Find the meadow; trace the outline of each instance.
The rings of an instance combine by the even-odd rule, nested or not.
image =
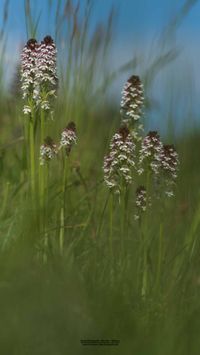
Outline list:
[[[111,71],[108,65],[109,51],[112,39],[114,16],[113,12],[91,33],[90,18],[94,2],[88,0],[82,15],[72,1],[67,1],[63,11],[58,0],[52,37],[57,48],[58,78],[48,88],[48,82],[39,77],[35,93],[32,89],[22,98],[26,89],[21,89],[23,70],[16,66],[16,72],[9,89],[4,86],[4,51],[7,39],[5,29],[9,14],[6,1],[4,9],[4,23],[1,31],[0,112],[1,139],[0,144],[0,192],[1,200],[0,223],[0,355],[69,354],[99,354],[178,355],[199,354],[200,342],[200,242],[199,166],[200,130],[194,126],[177,136],[169,119],[170,130],[160,137],[165,143],[174,144],[179,157],[178,177],[173,185],[174,196],[169,199],[162,195],[140,212],[139,218],[135,218],[137,211],[135,190],[141,184],[140,177],[135,172],[130,184],[120,176],[118,194],[109,188],[104,180],[103,161],[108,152],[111,139],[124,122],[120,109],[120,104],[110,98],[109,88],[120,73],[127,73],[127,79],[132,75],[137,75],[137,58],[133,58],[116,71]],[[174,48],[156,54],[151,65],[140,74],[144,89],[144,115],[138,119],[144,124],[143,138],[147,133],[148,117],[151,103],[146,95],[151,89],[152,76],[174,59]],[[46,38],[40,45],[53,45],[47,34],[38,35],[40,16],[32,15],[30,1],[25,1],[25,11],[27,39],[37,38],[39,42]],[[118,346],[82,345],[81,340],[119,340]],[[139,142],[136,138],[136,151],[139,155]],[[154,188],[153,183],[151,189],[147,189],[147,196]],[[43,74],[53,74],[45,68]],[[72,140],[65,142],[70,132]],[[49,0],[49,12],[53,4]],[[37,96],[40,85],[41,97]],[[176,31],[175,21],[172,31]],[[134,125],[128,133],[136,129]],[[32,40],[31,46],[37,48]]]

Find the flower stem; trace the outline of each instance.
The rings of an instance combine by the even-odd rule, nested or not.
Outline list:
[[[148,244],[147,234],[148,210],[148,203],[150,188],[150,171],[148,171],[147,174],[146,184],[147,198],[147,208],[145,214],[144,226],[143,233],[143,272],[142,285],[142,289],[141,294],[144,299],[146,298],[147,289],[148,285],[148,267],[147,262]]]
[[[110,195],[110,199],[109,210],[110,214],[109,223],[109,238],[110,250],[110,254],[111,266],[112,268],[113,256],[113,194],[111,191]]]
[[[44,226],[44,198],[45,182],[45,178],[44,174],[45,170],[45,167],[40,165],[39,170],[39,176],[40,182],[39,186],[40,196],[40,205],[42,212],[42,218],[41,225]],[[40,136],[40,145],[42,145],[44,143],[45,129],[44,112],[45,111],[41,110],[41,116]],[[42,228],[43,230],[43,227]]]
[[[157,270],[156,285],[156,290],[158,290],[159,286],[161,271],[162,262],[163,256],[163,225],[164,224],[160,223],[159,232],[159,241],[158,258]]]
[[[47,215],[48,197],[48,191],[49,173],[49,164],[42,166],[43,178],[44,182],[43,189],[43,206],[42,213],[42,230],[44,237],[44,247],[43,260],[45,264],[47,261],[48,252],[49,242],[47,230]]]
[[[62,190],[61,203],[60,220],[60,227],[59,244],[61,256],[63,254],[64,242],[64,231],[65,213],[65,199],[66,181],[66,177],[67,163],[65,155],[63,158],[64,162],[63,163],[64,166],[63,171]]]
[[[32,200],[34,203],[35,199],[35,179],[35,145],[34,128],[34,123],[33,118],[30,122],[30,128],[29,132],[30,136],[30,169],[31,187],[31,192]]]
[[[125,255],[125,240],[127,229],[126,231],[127,221],[127,215],[128,197],[128,192],[126,187],[124,186],[122,187],[121,200],[121,214],[120,212],[121,220],[121,262],[122,262]]]

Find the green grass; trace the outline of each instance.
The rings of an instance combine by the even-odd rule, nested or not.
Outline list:
[[[106,69],[102,69],[97,59],[99,51],[105,56],[108,43],[106,35],[90,55],[90,67],[85,56],[89,43],[89,36],[86,29],[81,38],[75,36],[68,52],[68,66],[61,76],[61,85],[55,109],[55,118],[46,125],[47,134],[57,141],[68,121],[74,120],[77,126],[78,142],[67,162],[65,190],[63,194],[63,173],[62,156],[49,163],[48,198],[45,210],[45,230],[40,228],[39,221],[44,211],[38,196],[30,186],[28,150],[24,136],[24,119],[21,100],[15,96],[15,100],[2,93],[1,98],[0,193],[1,200],[0,223],[0,353],[4,355],[63,354],[104,353],[154,355],[198,355],[200,344],[200,245],[199,241],[200,225],[199,153],[200,145],[200,132],[188,133],[175,141],[180,158],[180,170],[174,199],[153,206],[146,217],[145,242],[137,222],[134,219],[134,204],[136,183],[129,191],[129,200],[126,208],[119,203],[116,197],[111,198],[103,180],[102,163],[111,137],[120,124],[119,108],[106,103],[106,90],[117,73],[107,76]],[[120,339],[120,344],[116,347],[82,347],[80,339]],[[96,68],[107,78],[97,93],[94,85]],[[37,32],[37,27],[27,13],[27,32]],[[35,141],[36,165],[38,170],[40,138],[38,134]],[[69,62],[74,56],[73,48],[77,45],[79,50],[75,61]],[[61,230],[61,207],[64,201],[65,212]],[[145,298],[143,291],[145,269]],[[143,263],[144,249],[146,257],[144,268]],[[64,244],[60,249],[60,237]],[[48,235],[48,246],[44,243]],[[83,24],[82,30],[87,27],[87,23]]]
[[[32,202],[27,196],[27,179],[22,158],[22,141],[1,149],[1,194],[2,204],[0,229],[1,233],[0,275],[1,301],[0,343],[2,353],[7,354],[64,354],[67,350],[80,355],[84,350],[79,343],[80,339],[119,338],[121,342],[115,351],[120,354],[131,351],[142,354],[197,354],[199,347],[199,313],[200,309],[199,266],[199,257],[200,247],[198,238],[200,218],[199,207],[199,166],[198,162],[199,138],[198,134],[180,140],[177,145],[180,156],[181,167],[177,184],[176,197],[160,209],[160,205],[151,210],[147,223],[147,236],[148,258],[147,262],[148,284],[145,299],[141,297],[142,270],[139,263],[142,250],[140,230],[134,220],[134,189],[130,194],[130,204],[127,212],[129,223],[124,234],[121,230],[120,221],[122,211],[117,199],[113,200],[113,214],[111,219],[109,210],[108,192],[102,181],[102,161],[108,136],[107,132],[112,129],[112,121],[98,120],[98,131],[96,127],[96,118],[94,112],[90,130],[78,132],[78,144],[71,156],[71,168],[66,196],[67,210],[64,225],[64,249],[61,257],[59,247],[59,200],[62,177],[58,161],[51,167],[47,216],[47,228],[51,247],[48,251],[48,262],[44,265],[40,256],[43,246],[43,236],[38,234],[39,228],[35,225]],[[121,258],[121,241],[124,246],[123,258]],[[55,118],[54,124],[60,126],[59,118]],[[8,119],[3,129],[6,137]],[[104,347],[105,354],[114,349]],[[110,237],[112,237],[112,256],[110,248]],[[90,351],[101,352],[99,348]],[[7,141],[12,141],[11,134]],[[110,272],[113,264],[115,270]]]

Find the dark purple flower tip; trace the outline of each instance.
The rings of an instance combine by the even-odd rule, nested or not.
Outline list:
[[[37,40],[33,38],[32,38],[28,40],[26,45],[28,46],[26,47],[32,50],[34,50],[36,48],[37,44]]]
[[[168,153],[169,154],[172,152],[176,151],[176,150],[173,144],[171,145],[164,145],[163,148],[166,154]]]
[[[66,128],[68,130],[72,130],[70,131],[76,132],[76,126],[74,122],[72,121],[70,122],[69,122]]]
[[[46,35],[48,36],[45,36],[42,42],[43,43],[47,45],[50,45],[54,43],[54,42],[51,36],[50,35]]]
[[[150,132],[146,135],[151,138],[155,138],[159,139],[160,137],[157,131],[148,131]]]
[[[44,143],[47,147],[48,146],[52,147],[54,144],[54,143],[53,139],[49,136],[47,136],[44,141]]]
[[[122,126],[118,131],[118,132],[122,137],[123,140],[125,140],[129,134],[130,132],[128,128],[126,127],[128,126]]]
[[[135,85],[137,85],[141,84],[141,82],[140,77],[136,75],[132,75],[128,80],[128,83]]]
[[[141,194],[146,193],[146,188],[143,186],[139,186],[136,191],[137,196],[138,195]]]

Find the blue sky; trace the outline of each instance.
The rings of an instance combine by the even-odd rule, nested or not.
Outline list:
[[[112,68],[117,68],[134,56],[138,55],[144,60],[137,68],[139,75],[143,73],[148,66],[152,55],[153,50],[160,51],[157,45],[160,33],[173,18],[177,14],[179,21],[182,7],[185,3],[189,3],[189,0],[99,0],[93,0],[94,5],[91,32],[97,22],[106,21],[110,9],[114,6],[116,10],[117,14],[114,31],[113,45],[111,55]],[[186,116],[190,114],[191,106],[191,102],[196,102],[192,109],[198,111],[198,106],[200,91],[199,68],[200,54],[200,47],[199,43],[200,33],[200,0],[190,0],[193,5],[187,15],[182,20],[174,38],[173,42],[181,51],[177,60],[160,73],[156,79],[155,84],[160,97],[160,110],[159,115],[153,113],[151,123],[154,122],[155,126],[160,124],[161,128],[165,125],[161,124],[158,117],[161,115],[166,116],[170,113],[166,109],[166,104],[163,103],[163,97],[170,102],[169,109],[172,102],[178,106],[176,121],[180,121],[177,117]],[[10,69],[19,57],[19,49],[27,39],[24,10],[24,0],[10,0],[9,9],[9,19],[8,26],[6,30],[8,36],[7,61],[7,66],[9,74],[12,72]],[[54,36],[54,17],[58,0],[30,0],[31,6],[35,16],[41,14],[38,38],[40,41],[47,33]],[[122,85],[130,73],[123,73],[115,83],[113,89],[114,94],[119,98]],[[0,0],[0,26],[2,23],[2,13],[5,0]],[[48,2],[52,1],[52,11],[50,15],[48,12]],[[82,10],[87,0],[80,0]],[[173,88],[171,96],[167,98],[169,94],[169,87]],[[181,82],[182,88],[180,93],[180,84]],[[64,4],[64,0],[59,1]]]
[[[122,38],[126,36],[130,36],[135,33],[142,35],[148,35],[155,31],[159,31],[166,24],[167,24],[176,11],[179,11],[184,2],[183,0],[121,0],[94,0],[94,22],[105,18],[108,13],[110,8],[114,5],[116,7],[118,14],[118,18],[116,32],[118,38]],[[14,33],[23,38],[25,34],[24,0],[10,0],[9,10],[10,14],[9,27],[9,31]],[[199,33],[200,29],[200,23],[199,19],[200,11],[200,2],[197,1],[190,13],[184,20],[180,32],[188,36]],[[49,0],[30,0],[30,2],[35,14],[41,12],[41,31],[44,30],[53,29],[53,24],[51,20],[49,20],[47,8]],[[2,13],[4,2],[6,0],[0,0],[0,13]],[[53,8],[55,12],[57,0],[52,0]],[[81,0],[81,6],[84,6],[86,0]],[[59,0],[63,3],[65,1]]]

